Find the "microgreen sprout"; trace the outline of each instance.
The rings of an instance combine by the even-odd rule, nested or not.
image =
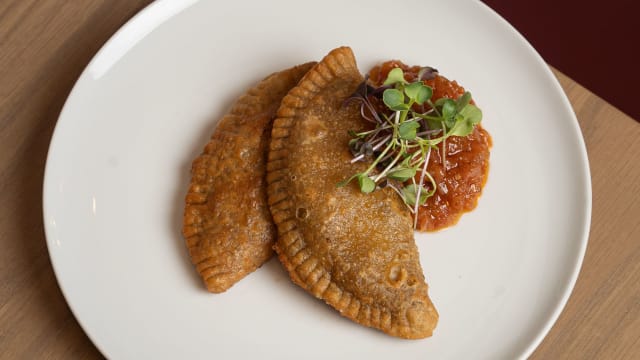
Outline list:
[[[352,162],[363,161],[369,164],[365,171],[355,174],[337,185],[344,186],[356,179],[362,193],[371,193],[378,188],[389,186],[401,197],[414,216],[414,228],[417,224],[417,214],[420,205],[424,205],[429,197],[436,193],[437,184],[432,175],[427,171],[431,150],[441,144],[442,162],[446,165],[446,139],[452,136],[466,136],[472,133],[474,128],[482,119],[482,111],[471,103],[471,94],[467,92],[457,99],[442,98],[432,102],[433,89],[421,80],[432,79],[438,71],[429,67],[423,67],[418,74],[418,80],[410,83],[406,81],[402,68],[395,68],[390,71],[381,87],[372,87],[366,78],[346,102],[357,101],[361,106],[361,117],[376,126],[372,129],[359,132],[350,131],[351,139],[348,145],[353,157]]]

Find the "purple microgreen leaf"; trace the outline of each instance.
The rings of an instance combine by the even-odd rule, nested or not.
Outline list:
[[[426,66],[428,67],[423,67],[419,70],[418,75],[418,79],[421,80],[429,80],[434,79],[438,71],[437,69],[430,67]]]
[[[361,152],[362,140],[360,139],[353,139],[349,141],[349,148],[353,156],[356,156],[360,154]]]
[[[381,86],[376,88],[372,88],[372,90],[369,94],[373,96],[375,96],[379,98],[380,96],[385,90],[393,88],[393,85],[383,85]]]
[[[368,159],[368,157],[372,157],[374,154],[374,152],[372,144],[370,142],[367,141],[363,144],[362,148],[362,152]]]

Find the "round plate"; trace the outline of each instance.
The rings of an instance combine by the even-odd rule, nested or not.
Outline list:
[[[44,186],[44,217],[49,251],[60,286],[75,316],[94,343],[108,358],[288,358],[349,359],[430,358],[489,359],[525,357],[535,349],[560,313],[575,283],[587,243],[591,206],[590,178],[585,148],[575,116],[556,79],[536,52],[511,26],[480,2],[419,0],[391,4],[385,0],[361,2],[326,0],[312,4],[291,0],[243,2],[177,1],[155,1],[118,31],[90,63],[77,82],[61,114],[50,146]],[[493,136],[490,177],[476,210],[464,216],[455,227],[433,234],[416,236],[431,296],[441,316],[432,338],[414,341],[398,339],[351,322],[292,284],[275,258],[223,294],[207,294],[191,264],[180,232],[184,199],[190,177],[190,162],[199,154],[219,119],[241,93],[271,72],[322,57],[334,47],[351,45],[363,72],[382,60],[400,59],[409,64],[432,65],[470,90],[484,113],[483,125]]]

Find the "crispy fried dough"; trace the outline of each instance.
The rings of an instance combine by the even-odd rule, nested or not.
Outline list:
[[[230,112],[221,119],[203,153],[193,161],[191,184],[187,195],[183,223],[183,233],[193,263],[203,279],[208,290],[215,293],[223,292],[245,276],[255,270],[271,257],[276,231],[268,209],[265,180],[265,165],[271,124],[282,98],[315,63],[308,63],[269,76],[236,101]]]
[[[348,48],[338,48],[330,53],[303,77],[299,84],[284,98],[273,126],[267,170],[269,205],[278,230],[278,238],[275,249],[294,282],[335,308],[343,315],[363,325],[380,329],[393,336],[412,339],[430,336],[437,323],[438,315],[428,296],[428,292],[414,239],[411,216],[398,196],[388,188],[368,194],[361,193],[355,183],[337,189],[337,183],[366,168],[364,163],[349,163],[352,157],[348,149],[349,130],[360,130],[368,126],[360,117],[358,105],[343,106],[344,99],[352,93],[363,79],[358,70],[352,51]]]

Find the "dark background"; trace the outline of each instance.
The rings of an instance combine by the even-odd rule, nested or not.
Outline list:
[[[640,7],[636,2],[629,0],[613,0],[600,2],[568,0],[482,0],[508,21],[526,38],[548,63],[588,89],[636,120],[640,122],[640,102],[638,98],[640,81],[640,32]]]

